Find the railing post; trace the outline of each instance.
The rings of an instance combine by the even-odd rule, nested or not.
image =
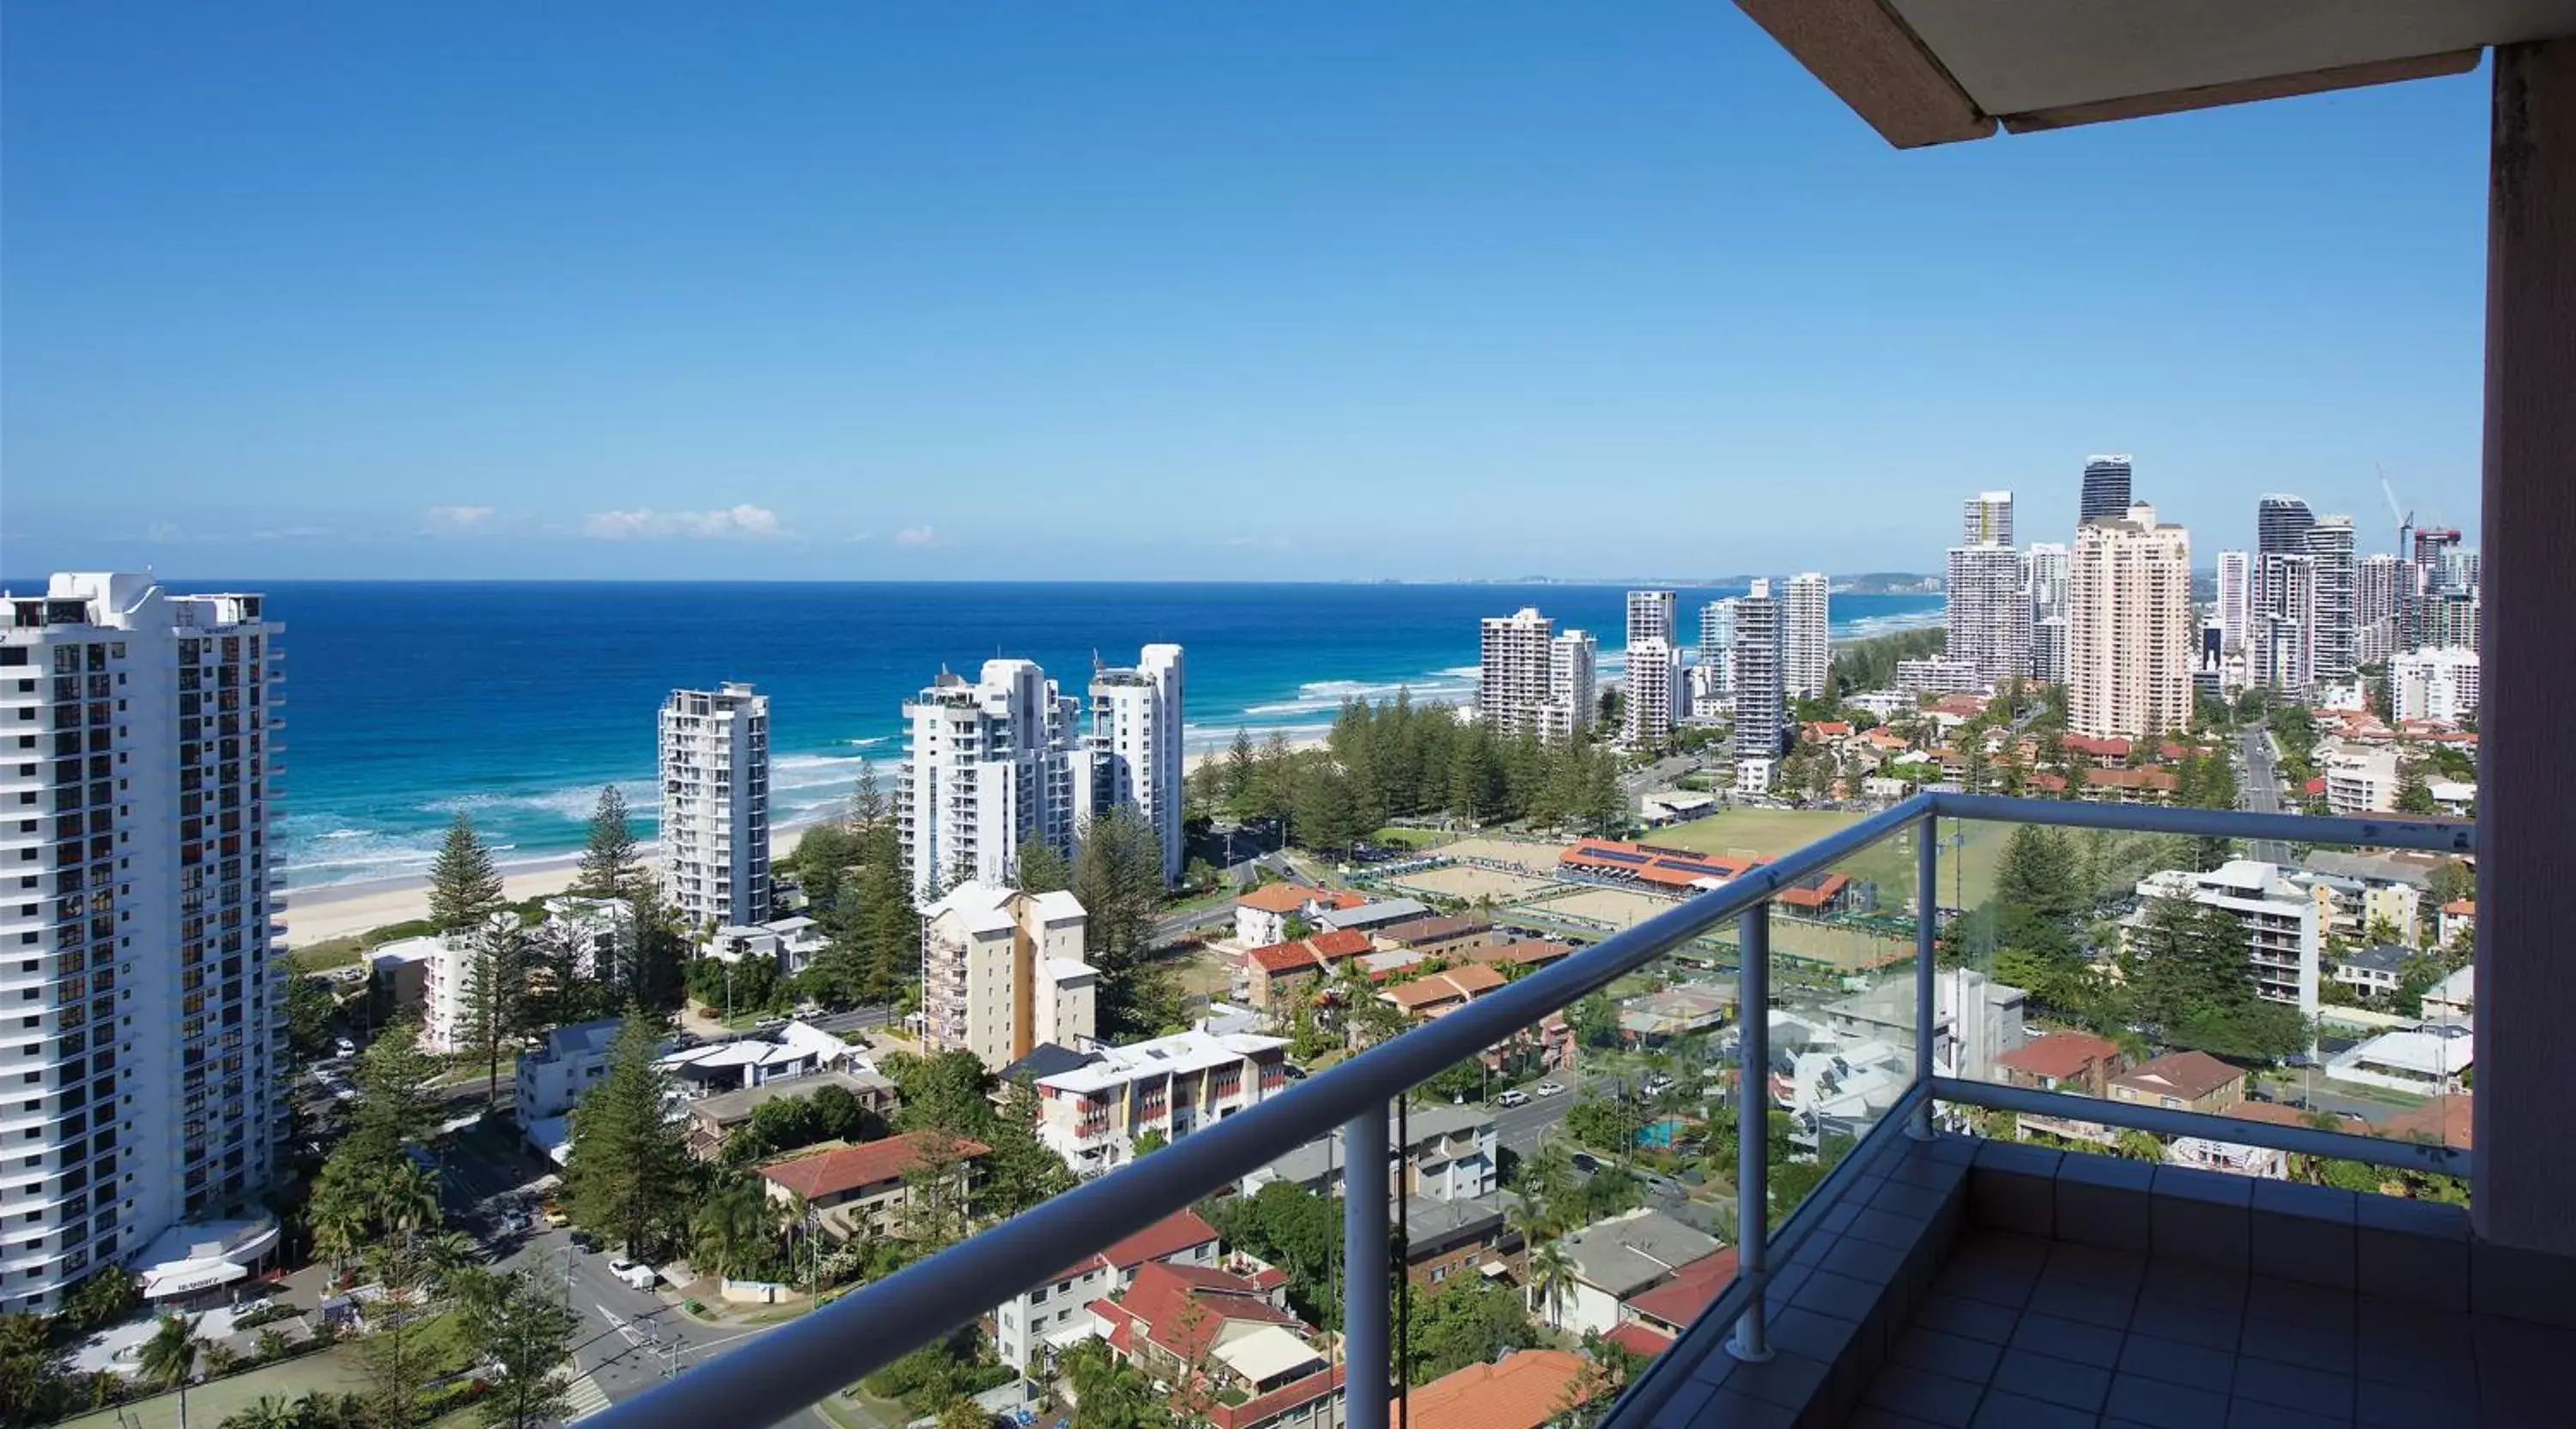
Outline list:
[[[1765,1298],[1768,1278],[1767,1255],[1770,1233],[1767,1221],[1768,1015],[1769,903],[1767,899],[1739,915],[1739,1148],[1737,1229],[1739,1244],[1738,1275],[1748,1287],[1748,1299],[1727,1348],[1740,1360],[1757,1363],[1773,1357],[1767,1341]]]
[[[1345,1379],[1343,1424],[1351,1429],[1380,1429],[1389,1423],[1390,1328],[1389,1303],[1389,1117],[1387,1103],[1377,1101],[1344,1124],[1344,1253],[1343,1306]]]
[[[1915,974],[1916,1010],[1915,1082],[1927,1086],[1935,1074],[1934,1050],[1937,1016],[1936,952],[1937,948],[1938,814],[1926,814],[1918,831],[1916,963]],[[1910,1135],[1919,1140],[1930,1138],[1932,1109],[1927,1097],[1911,1117]]]

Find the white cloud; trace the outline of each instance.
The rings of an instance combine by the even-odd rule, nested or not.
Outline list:
[[[778,538],[790,535],[772,510],[742,503],[727,509],[703,511],[661,511],[650,508],[592,513],[583,521],[583,533],[595,539],[655,539],[677,537],[697,539]]]
[[[458,505],[440,505],[425,508],[421,515],[423,529],[432,532],[456,533],[486,530],[494,524],[497,513],[495,508],[488,506]]]
[[[154,544],[176,544],[187,540],[185,532],[175,523],[163,521],[152,523],[146,530],[144,540]]]
[[[906,527],[898,531],[894,538],[897,544],[909,546],[926,546],[934,543],[934,531],[931,526]]]

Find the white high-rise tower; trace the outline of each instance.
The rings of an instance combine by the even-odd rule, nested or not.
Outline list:
[[[1772,595],[1769,580],[1754,580],[1745,596],[1735,600],[1733,679],[1734,720],[1732,751],[1739,764],[1749,759],[1773,759],[1779,756],[1786,715],[1782,667],[1783,639],[1781,602]]]
[[[2251,637],[2253,616],[2252,568],[2248,553],[2242,550],[2223,550],[2218,553],[2216,568],[2217,615],[2223,652],[2232,654],[2244,651]]]
[[[1544,710],[1551,698],[1553,622],[1534,607],[1525,607],[1510,617],[1486,617],[1480,624],[1479,718],[1498,736],[1539,730],[1544,722]]]
[[[1791,699],[1820,696],[1825,688],[1830,666],[1829,629],[1829,581],[1823,573],[1809,572],[1789,579],[1782,611],[1782,676],[1784,692]]]
[[[2188,729],[2192,715],[2197,621],[2192,600],[2188,535],[2182,526],[2158,523],[2153,506],[2137,504],[2121,519],[2101,519],[2080,526],[2070,564],[2068,732],[2095,737],[2130,737]]]
[[[2011,492],[1986,492],[1967,503],[1962,536],[1984,536],[1950,548],[1947,561],[1946,657],[1971,669],[1980,685],[1995,686],[2026,670],[2030,660],[2032,605],[2026,590],[2020,556],[2010,544],[2013,521]]]
[[[1628,592],[1625,643],[1631,647],[1644,640],[1656,639],[1675,644],[1675,623],[1676,593],[1669,590],[1638,590]]]
[[[169,595],[147,574],[54,574],[42,596],[0,595],[0,716],[10,734],[0,760],[17,812],[0,824],[0,851],[14,896],[0,906],[11,1016],[0,1049],[12,1074],[6,1224],[0,1227],[0,1305],[12,1312],[52,1312],[66,1287],[103,1268],[191,1261],[197,1239],[214,1243],[213,1257],[246,1269],[274,1248],[278,1228],[164,1237],[182,1223],[257,1213],[284,1129],[273,1100],[285,1073],[285,986],[272,938],[277,831],[267,795],[279,733],[277,624],[264,619],[261,595]]]
[[[1630,749],[1645,752],[1660,750],[1670,744],[1674,720],[1674,690],[1682,675],[1678,649],[1659,636],[1631,643],[1626,649],[1622,739]]]
[[[2069,551],[2064,544],[2036,543],[2022,554],[2024,592],[2031,614],[2028,674],[2031,679],[2048,684],[2062,684],[2066,675]]]
[[[996,885],[1011,883],[1020,846],[1033,838],[1069,858],[1073,853],[1075,814],[1072,733],[1079,703],[1061,692],[1036,663],[1022,658],[987,660],[974,684],[947,670],[902,709],[908,732],[905,765],[897,787],[896,806],[902,851],[918,899],[926,903],[956,884],[970,879]]]
[[[661,888],[663,900],[695,929],[751,925],[770,920],[768,701],[748,684],[726,683],[717,691],[675,690],[659,710]]]
[[[1098,816],[1122,805],[1134,809],[1154,828],[1160,841],[1166,885],[1178,881],[1183,864],[1183,649],[1177,644],[1145,645],[1134,668],[1096,667],[1089,688],[1090,730],[1082,756],[1076,762],[1076,806],[1085,817]]]
[[[1568,739],[1591,730],[1597,711],[1597,641],[1584,630],[1570,629],[1556,635],[1550,643],[1549,699],[1541,723],[1541,736],[1551,741]]]

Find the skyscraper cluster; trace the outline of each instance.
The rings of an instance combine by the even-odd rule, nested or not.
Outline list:
[[[1021,848],[1032,841],[1070,858],[1086,822],[1121,806],[1136,810],[1158,833],[1167,881],[1178,876],[1181,858],[1183,652],[1177,645],[1149,645],[1134,668],[1096,667],[1090,690],[1093,720],[1087,733],[1080,726],[1080,705],[1032,660],[1003,658],[985,662],[974,682],[947,670],[903,707],[908,742],[894,802],[900,843],[916,894],[926,901],[966,880],[1001,886],[1012,882]]]

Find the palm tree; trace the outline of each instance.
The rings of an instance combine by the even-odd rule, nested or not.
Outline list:
[[[1545,1205],[1533,1196],[1525,1193],[1515,1193],[1506,1209],[1506,1230],[1519,1236],[1525,1248],[1533,1248],[1554,1237],[1556,1230],[1553,1215]]]
[[[2124,1129],[2118,1133],[2115,1146],[2115,1154],[2123,1158],[2150,1161],[2162,1161],[2165,1149],[2162,1142],[2149,1133],[2132,1129]]]
[[[1552,1327],[1561,1327],[1563,1305],[1573,1288],[1575,1271],[1574,1264],[1560,1242],[1549,1241],[1531,1250],[1528,1261],[1532,1289],[1546,1310],[1546,1321]]]
[[[442,1218],[434,1178],[424,1169],[406,1161],[390,1172],[375,1189],[372,1210],[374,1219],[385,1228],[408,1240],[412,1233],[437,1226]]]
[[[736,1177],[707,1196],[691,1224],[692,1248],[697,1260],[727,1278],[757,1263],[777,1229],[778,1212],[761,1187],[746,1177]]]
[[[298,1429],[298,1411],[283,1398],[276,1396],[263,1396],[253,1404],[223,1420],[220,1429]]]
[[[192,1322],[182,1314],[165,1314],[160,1318],[156,1331],[143,1345],[140,1352],[140,1368],[145,1379],[155,1385],[177,1390],[179,1429],[187,1429],[187,1381],[195,1369],[200,1343],[195,1337]]]

